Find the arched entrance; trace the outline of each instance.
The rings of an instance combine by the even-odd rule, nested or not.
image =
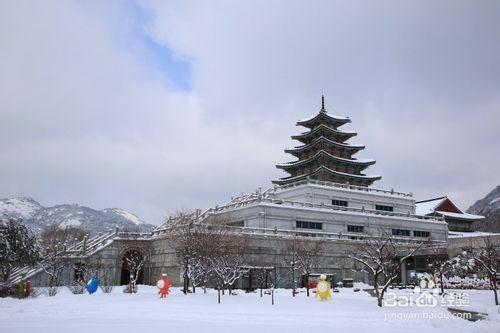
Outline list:
[[[121,285],[127,285],[131,282],[131,277],[136,279],[136,284],[143,284],[144,275],[144,271],[145,257],[142,252],[137,249],[130,249],[125,251],[122,257],[121,281]]]

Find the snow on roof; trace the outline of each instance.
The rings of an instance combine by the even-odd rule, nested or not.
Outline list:
[[[444,201],[449,200],[446,196],[442,197],[416,202],[416,215],[428,215],[434,213],[440,214],[445,217],[455,218],[469,220],[477,220],[485,218],[483,216],[466,213],[459,213],[443,211],[436,211],[435,209],[441,205]]]
[[[330,158],[336,160],[354,164],[374,164],[376,161],[373,159],[357,159],[351,158],[353,159],[344,158],[333,155],[328,152],[324,150],[320,150],[312,156],[304,160],[300,160],[296,161],[277,164],[277,167],[285,167],[304,164],[317,158],[322,155],[325,155]]]
[[[316,170],[311,173],[307,174],[300,175],[292,177],[287,177],[279,179],[278,181],[289,182],[292,180],[298,180],[302,179],[307,178],[321,171],[326,171],[331,173],[354,178],[361,179],[374,180],[378,180],[382,177],[379,175],[357,175],[336,171],[324,166],[319,166]]]
[[[500,234],[496,233],[480,232],[481,231],[471,232],[460,232],[450,231],[449,233],[449,237],[451,238],[455,238],[474,237],[495,236]]]
[[[318,138],[314,139],[311,143],[304,145],[296,146],[292,148],[286,148],[285,151],[290,150],[298,150],[313,146],[315,144],[320,141],[325,141],[335,145],[347,148],[356,149],[363,149],[366,147],[362,144],[354,144],[342,143],[331,140],[323,136],[319,136]]]
[[[437,198],[423,201],[419,202],[416,202],[416,214],[419,215],[427,215],[433,213],[435,208],[437,207],[448,198],[444,197],[439,197],[441,198]]]
[[[298,123],[304,123],[310,121],[319,116],[328,116],[328,117],[333,119],[334,120],[345,121],[350,122],[350,118],[336,115],[330,114],[326,112],[322,113],[323,112],[319,112],[306,118],[299,120]]]
[[[355,136],[358,134],[355,132],[347,132],[332,128],[324,124],[320,124],[315,128],[309,131],[307,131],[303,132],[298,135],[293,135],[292,138],[302,137],[305,136],[309,136],[314,134],[320,130],[322,129],[326,129],[332,132],[337,133],[341,135],[348,136]]]
[[[471,220],[475,220],[484,219],[484,216],[477,215],[466,213],[456,213],[441,211],[436,211],[436,213],[438,213],[444,216],[452,218],[464,219]]]

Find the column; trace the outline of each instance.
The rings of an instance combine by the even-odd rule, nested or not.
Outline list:
[[[406,267],[406,263],[404,260],[401,264],[401,283],[406,285],[407,283],[407,278]]]

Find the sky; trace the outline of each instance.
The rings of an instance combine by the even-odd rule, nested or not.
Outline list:
[[[302,131],[295,123],[320,111],[321,94],[325,94],[328,113],[351,117],[352,123],[341,128],[359,133],[348,142],[367,146],[357,157],[378,160],[366,173],[383,175],[372,187],[412,192],[417,200],[447,195],[464,210],[500,183],[500,2],[496,1],[183,1],[43,1],[3,0],[0,4],[0,197],[31,196],[44,205],[77,203],[99,209],[116,206],[130,211],[152,224],[160,224],[163,218],[179,210],[206,208],[229,201],[231,195],[271,186],[271,180],[285,176],[274,164],[294,160],[282,150],[299,144],[289,137]]]

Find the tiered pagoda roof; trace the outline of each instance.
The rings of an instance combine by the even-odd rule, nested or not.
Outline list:
[[[273,181],[274,184],[282,185],[309,178],[313,179],[364,186],[368,186],[382,177],[378,176],[370,176],[362,173],[368,166],[374,164],[376,160],[352,158],[354,154],[366,147],[362,145],[351,145],[345,142],[350,138],[358,134],[354,132],[344,132],[337,128],[352,121],[348,118],[339,117],[328,114],[325,108],[324,96],[322,96],[322,104],[320,112],[311,118],[297,122],[297,126],[305,126],[309,131],[291,137],[304,145],[284,150],[299,159],[292,162],[279,164],[275,166],[289,173],[290,176]]]

